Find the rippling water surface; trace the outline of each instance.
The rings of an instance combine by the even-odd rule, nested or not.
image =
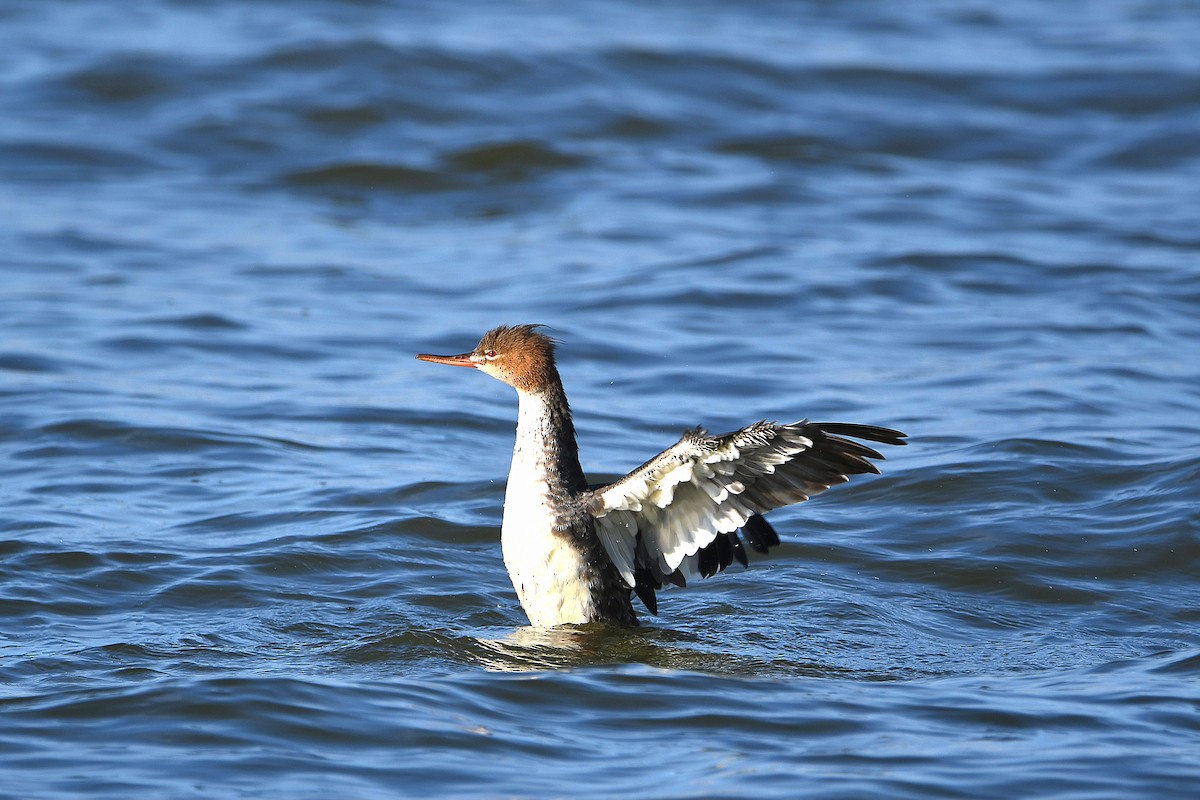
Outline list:
[[[1191,3],[702,3],[674,6],[622,3],[187,2],[63,3],[0,5],[0,795],[7,797],[915,797],[1194,798],[1200,774],[1200,266],[1200,15]],[[413,352],[461,352],[493,324],[553,325],[590,473],[616,478],[698,423],[723,431],[761,418],[842,420],[898,426],[912,436],[873,476],[772,516],[785,541],[774,556],[660,600],[661,613],[639,629],[529,630],[500,561],[498,531],[515,414],[512,390],[483,376],[414,362]]]

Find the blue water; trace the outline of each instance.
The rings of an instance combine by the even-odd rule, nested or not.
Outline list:
[[[329,797],[1194,798],[1200,775],[1200,593],[1200,15],[1190,3],[702,3],[666,6],[597,0],[564,5],[321,1],[61,3],[0,4],[0,797]],[[463,352],[494,324],[552,325],[589,474],[617,478],[699,423],[721,432],[762,418],[840,420],[900,427],[912,437],[872,475],[770,517],[785,541],[771,556],[661,599],[642,629],[530,630],[500,562],[498,532],[516,408],[512,390],[479,374],[415,362],[414,352]]]

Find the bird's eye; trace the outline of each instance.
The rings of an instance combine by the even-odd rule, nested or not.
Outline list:
[[[489,350],[484,353],[486,358],[490,359],[494,359],[497,355],[496,350]]]

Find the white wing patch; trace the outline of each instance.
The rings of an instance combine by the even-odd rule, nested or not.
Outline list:
[[[696,553],[713,542],[718,535],[738,530],[754,514],[799,501],[847,478],[842,474],[814,475],[811,467],[793,476],[777,469],[814,447],[813,440],[800,431],[807,421],[782,426],[764,421],[721,437],[711,437],[702,429],[689,430],[678,443],[613,485],[597,490],[591,505],[600,538],[625,583],[635,586],[635,567],[642,564],[662,576],[670,576],[683,565],[686,573],[696,574]]]

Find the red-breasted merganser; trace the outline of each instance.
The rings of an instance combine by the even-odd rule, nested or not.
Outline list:
[[[711,576],[736,560],[746,567],[748,560],[738,530],[752,549],[763,554],[781,541],[762,513],[805,500],[854,474],[879,473],[869,459],[884,459],[876,450],[846,437],[903,446],[904,432],[860,424],[798,422],[786,425],[763,421],[717,437],[698,427],[685,432],[681,440],[613,484],[589,487],[581,467],[572,416],[555,362],[555,341],[539,331],[539,324],[491,329],[471,352],[450,356],[419,354],[419,360],[477,369],[516,388],[519,401],[516,441],[506,491],[501,537],[503,558],[518,597],[532,625],[540,627],[595,622],[638,624],[631,598],[635,593],[653,615],[657,613],[656,591],[668,583],[683,587],[690,578]]]

